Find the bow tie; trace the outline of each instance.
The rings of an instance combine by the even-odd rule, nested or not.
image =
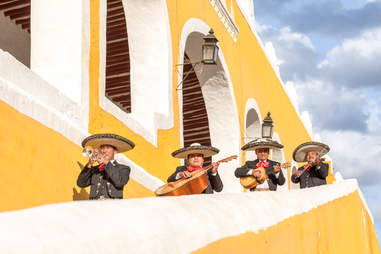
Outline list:
[[[104,170],[104,166],[106,165],[102,164],[99,166],[99,172],[102,172]]]
[[[311,169],[311,165],[309,164],[307,164],[303,166],[304,169],[308,171]]]
[[[261,161],[257,163],[256,166],[257,168],[262,167],[268,167],[269,166],[269,162]]]

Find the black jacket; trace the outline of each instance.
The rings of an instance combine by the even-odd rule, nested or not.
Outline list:
[[[218,173],[214,176],[212,174],[210,169],[207,174],[208,174],[209,181],[210,183],[208,186],[202,193],[209,194],[213,194],[213,190],[217,192],[218,192],[222,191],[223,187],[223,184],[220,177]],[[176,177],[177,173],[185,171],[187,171],[187,170],[186,166],[178,166],[175,171],[167,180],[167,182],[172,182],[177,181]]]
[[[77,180],[77,185],[82,188],[90,186],[90,199],[95,199],[101,196],[108,198],[123,198],[123,188],[127,183],[129,179],[130,167],[117,163],[119,162],[114,161],[114,164],[110,162],[105,166],[103,171],[99,173],[99,166],[89,168],[85,167],[81,172]]]
[[[273,169],[273,166],[280,163],[271,160],[267,160],[268,163],[269,161],[269,167],[265,168],[268,176],[267,181],[269,186],[269,190],[276,191],[277,187],[277,185],[282,185],[285,183],[285,179],[281,169],[279,172],[279,175],[277,179]],[[246,161],[245,165],[236,169],[235,171],[235,175],[237,178],[249,176],[246,174],[252,169],[257,169],[256,164],[260,161],[257,159],[253,161]]]
[[[300,177],[296,178],[295,175],[292,175],[291,180],[294,183],[300,183],[300,188],[308,188],[312,187],[326,184],[326,177],[328,176],[329,166],[328,164],[324,163],[323,162],[319,168],[316,166],[312,167],[309,171],[305,170]],[[301,167],[297,170],[303,170],[303,167]]]

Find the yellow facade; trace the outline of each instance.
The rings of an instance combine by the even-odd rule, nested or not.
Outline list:
[[[239,236],[224,238],[194,252],[199,254],[206,253],[272,253],[295,254],[320,253],[331,254],[344,253],[348,254],[369,253],[380,253],[378,242],[374,230],[373,224],[362,202],[358,192],[355,192],[346,196],[321,206],[310,211],[287,219],[281,222],[276,225],[256,233],[248,232]]]
[[[191,18],[199,19],[214,29],[220,48],[223,53],[231,80],[238,114],[241,137],[245,137],[245,109],[247,101],[252,98],[256,101],[264,117],[269,110],[275,123],[275,129],[285,146],[284,151],[286,161],[291,161],[292,150],[301,143],[310,140],[309,135],[291,103],[280,82],[235,1],[228,1],[227,8],[234,14],[235,22],[240,30],[236,43],[232,38],[209,2],[204,0],[184,1],[167,0],[172,46],[172,62],[177,63],[180,56],[179,44],[184,24]],[[15,110],[2,101],[0,109],[7,118],[0,119],[2,130],[8,135],[2,138],[0,155],[3,162],[3,168],[13,169],[2,172],[2,191],[10,194],[1,196],[0,211],[24,208],[43,204],[87,198],[88,190],[82,190],[76,186],[76,178],[80,169],[78,163],[85,164],[85,159],[81,157],[81,148],[60,134]],[[178,78],[175,70],[172,76],[173,118],[173,128],[166,130],[157,130],[157,147],[130,129],[112,115],[101,108],[99,104],[100,56],[100,0],[91,0],[90,5],[90,47],[89,70],[89,103],[90,107],[88,132],[93,133],[112,132],[127,137],[135,142],[136,148],[125,155],[152,175],[164,181],[179,163],[177,159],[171,158],[170,153],[180,146],[179,98],[176,89]],[[154,195],[147,188],[131,180],[126,187],[125,197],[144,197]],[[246,160],[243,154],[242,163]],[[240,145],[244,144],[243,138]]]

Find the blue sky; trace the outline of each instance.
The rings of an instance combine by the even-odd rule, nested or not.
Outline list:
[[[308,112],[313,125],[313,132],[319,135],[322,141],[330,145],[331,149],[330,155],[334,161],[335,172],[339,171],[345,178],[357,178],[375,220],[376,233],[381,241],[381,173],[381,0],[317,0],[313,1],[301,0],[255,0],[254,5],[257,30],[264,43],[271,43],[275,50],[280,69],[280,74],[283,82],[291,84],[294,88],[298,96],[299,110]]]

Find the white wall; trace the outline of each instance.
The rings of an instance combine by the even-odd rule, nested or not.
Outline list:
[[[59,1],[45,0],[31,0],[31,29],[32,33],[31,44],[31,69],[75,102],[80,104],[82,97],[82,50],[83,40],[82,36],[83,14],[83,5],[86,1],[72,0]]]
[[[29,68],[30,65],[30,35],[27,31],[22,29],[21,25],[17,25],[7,17],[4,16],[3,12],[0,12],[0,29],[1,33],[0,38],[0,49],[8,52],[12,55],[19,61]]]

